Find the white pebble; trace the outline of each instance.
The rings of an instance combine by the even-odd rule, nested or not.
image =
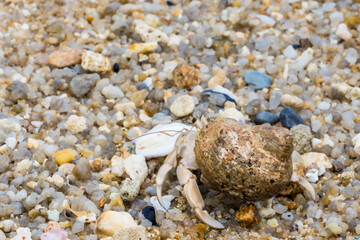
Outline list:
[[[179,117],[183,117],[188,115],[192,113],[194,109],[195,105],[194,101],[192,97],[188,95],[184,95],[175,99],[175,100],[170,107],[170,111],[176,116]]]
[[[317,108],[319,108],[321,110],[328,110],[330,107],[330,103],[324,102],[319,102],[317,106]]]
[[[295,69],[295,70],[299,71],[305,68],[313,58],[314,50],[310,48],[307,49],[307,50],[303,52],[301,56],[300,56],[295,60],[291,66],[291,68]]]
[[[111,70],[112,66],[111,67],[110,59],[100,54],[90,51],[86,51],[82,56],[82,60],[81,65],[84,70],[87,70],[93,72],[99,72],[103,73]]]
[[[17,141],[15,137],[7,137],[5,141],[6,146],[11,149],[14,149],[17,143]]]
[[[124,94],[122,90],[118,87],[116,86],[111,85],[104,87],[102,90],[102,94],[108,99],[120,98],[124,96]]]
[[[291,59],[295,58],[297,56],[298,52],[298,51],[295,50],[292,46],[293,45],[290,45],[284,49],[283,53],[286,58]]]
[[[4,227],[4,231],[6,232],[10,232],[13,225],[14,225],[14,221],[10,220],[4,220],[3,223]]]
[[[352,34],[350,32],[347,26],[345,25],[347,24],[342,23],[340,25],[339,23],[336,33],[336,35],[342,39],[346,41],[347,40],[348,40],[352,38]]]
[[[85,130],[87,126],[86,125],[86,118],[81,116],[71,115],[68,119],[65,124],[66,129],[70,131],[73,134],[79,133]]]
[[[57,221],[59,221],[59,212],[55,209],[53,210],[47,210],[48,218],[48,220]]]

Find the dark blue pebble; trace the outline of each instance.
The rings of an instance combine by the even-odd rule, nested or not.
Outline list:
[[[144,216],[144,217],[150,221],[151,221],[154,226],[158,226],[158,224],[156,222],[155,211],[154,207],[150,206],[147,206],[143,208],[141,212]]]
[[[297,125],[302,124],[303,124],[303,122],[302,118],[298,115],[297,115],[295,111],[289,107],[284,107],[280,113],[280,120],[283,126],[290,129],[291,128]]]
[[[112,68],[112,70],[116,73],[118,73],[120,69],[120,68],[118,63],[115,63]]]
[[[265,74],[263,74],[259,72],[251,70],[252,71],[248,71],[245,76],[245,82],[249,84],[251,89],[258,90],[270,87],[272,83],[273,79],[273,78]]]
[[[265,111],[264,111],[257,114],[254,120],[255,124],[260,125],[266,123],[274,124],[278,122],[280,119],[278,115]]]

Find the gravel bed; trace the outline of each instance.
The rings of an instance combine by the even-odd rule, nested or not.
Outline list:
[[[86,0],[2,0],[0,4],[0,173],[0,239],[85,239],[240,239],[360,239],[360,114],[360,60],[359,56],[360,28],[360,2],[353,0],[331,1],[267,0],[214,0],[210,1],[160,0]],[[175,122],[191,124],[197,119],[213,120],[230,117],[250,125],[263,124],[287,127],[294,136],[292,159],[295,171],[309,181],[315,192],[315,199],[295,182],[279,194],[265,201],[243,203],[227,195],[207,188],[198,180],[207,212],[226,227],[221,230],[212,229],[198,219],[184,197],[174,170],[164,186],[163,193],[169,206],[166,213],[156,201],[155,177],[165,157],[147,159],[136,151],[132,141],[157,125]],[[201,172],[194,171],[200,180]]]

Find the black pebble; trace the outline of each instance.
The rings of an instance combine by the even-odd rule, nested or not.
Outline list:
[[[118,73],[120,69],[119,64],[117,63],[115,63],[112,68],[113,72]]]
[[[283,126],[290,129],[291,128],[297,125],[302,124],[303,124],[303,122],[302,118],[298,115],[297,115],[295,111],[289,107],[284,107],[280,113],[280,120]]]
[[[260,125],[266,123],[274,124],[278,122],[280,119],[278,115],[265,111],[264,111],[257,114],[254,120],[255,124]]]
[[[169,6],[174,6],[175,4],[174,3],[170,1],[166,1],[166,4]]]
[[[144,217],[150,221],[151,221],[154,226],[158,226],[158,224],[156,222],[155,211],[154,207],[150,206],[147,206],[143,208],[141,212],[144,216]]]

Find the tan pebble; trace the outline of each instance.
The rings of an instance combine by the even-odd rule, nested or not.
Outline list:
[[[337,236],[342,234],[342,232],[343,232],[341,227],[337,223],[333,222],[334,223],[331,223],[327,226],[332,233]]]
[[[214,86],[219,85],[221,86],[225,84],[226,78],[226,72],[224,70],[220,69],[219,69],[214,76],[209,79],[208,83],[208,87],[211,88],[216,87]]]
[[[177,8],[173,10],[172,13],[173,16],[178,17],[181,13],[182,15],[182,9],[181,8]]]
[[[126,212],[106,211],[100,215],[96,222],[95,230],[96,234],[101,235],[113,236],[116,231],[120,229],[134,226],[138,226],[137,225],[133,218],[130,214]]]
[[[6,144],[5,144],[1,146],[0,149],[0,154],[4,154],[8,148]]]
[[[176,87],[189,89],[193,86],[199,85],[200,81],[200,74],[199,70],[191,66],[180,64],[173,71],[173,79]]]
[[[29,181],[28,183],[27,181],[27,186],[32,189],[33,189],[37,186],[37,182],[33,181]]]
[[[115,240],[127,240],[131,239],[142,240],[147,240],[147,236],[145,227],[143,226],[131,226],[133,227],[122,228],[118,230],[114,233],[113,238]]]
[[[61,230],[61,227],[59,223],[55,221],[49,221],[47,224],[47,225],[43,231],[44,232],[50,231],[53,230]]]
[[[236,84],[238,88],[241,88],[245,87],[246,84],[243,78],[239,78],[236,80]]]
[[[251,204],[247,205],[242,205],[236,213],[235,219],[238,221],[239,225],[243,227],[247,227],[258,224],[260,221],[260,216],[255,205]]]
[[[132,44],[129,48],[129,49],[134,51],[138,53],[145,53],[154,52],[156,49],[158,45],[158,43],[156,42],[149,42],[147,43],[138,43]]]
[[[76,157],[77,153],[77,151],[73,149],[67,148],[69,149],[64,149],[53,154],[53,155],[51,156],[55,158],[58,165],[63,165],[61,164],[69,163]]]
[[[267,225],[271,227],[276,228],[278,227],[278,222],[275,218],[271,218],[273,219],[270,219],[267,221]]]
[[[53,65],[58,68],[62,68],[66,67],[73,66],[80,63],[81,61],[82,50],[72,49],[68,48],[70,49],[59,50],[55,51],[49,55],[49,60],[48,58],[49,63]]]
[[[106,203],[107,203],[107,199],[105,198],[101,198],[99,201],[99,207],[102,208],[103,208]]]
[[[27,142],[27,147],[28,149],[33,148],[37,148],[35,149],[39,148],[39,143],[36,139],[32,138],[29,138]]]
[[[222,119],[229,118],[234,119],[238,121],[239,120],[245,120],[245,118],[243,114],[235,108],[225,108],[224,110],[220,109],[217,115],[217,119]]]
[[[104,72],[110,71],[112,67],[111,64],[110,59],[100,54],[90,51],[86,51],[82,56],[82,62],[81,64],[83,69],[86,70],[93,72],[106,73]]]
[[[101,171],[103,167],[102,159],[100,158],[95,158],[94,160],[90,161],[89,162],[91,169],[96,172],[99,171]]]
[[[62,187],[64,183],[64,179],[59,175],[58,174],[54,174],[51,179],[52,183],[59,188],[61,188]]]
[[[157,43],[158,42],[162,42],[167,43],[169,39],[167,35],[163,32],[159,30],[144,23],[142,24],[140,24],[135,27],[135,32],[140,36],[143,41],[149,43],[153,42]],[[150,24],[156,22],[155,21],[149,20],[146,22]],[[146,17],[150,16],[150,14],[146,16]]]
[[[66,164],[61,164],[63,165],[59,166],[59,171],[65,174],[65,175],[69,175],[72,174],[72,170],[74,169],[75,165],[76,164],[68,163],[64,163]]]
[[[127,102],[123,103],[119,103],[114,106],[114,110],[122,112],[124,112],[129,108],[133,110],[137,109],[136,108],[135,103],[131,102]]]
[[[192,97],[188,95],[185,95],[181,96],[176,99],[175,100],[170,107],[170,111],[176,116],[179,117],[183,117],[188,115],[192,113],[194,109],[195,105],[194,101]]]
[[[273,217],[276,213],[275,212],[272,208],[263,208],[259,210],[259,213],[261,217],[265,218],[269,218]]]
[[[81,116],[71,115],[68,119],[65,124],[65,128],[71,132],[72,134],[76,134],[81,132],[85,130],[87,126],[86,123],[86,118]]]
[[[303,100],[296,96],[288,94],[284,94],[281,98],[282,103],[286,106],[289,106],[295,108],[302,108],[304,103],[303,104]]]

